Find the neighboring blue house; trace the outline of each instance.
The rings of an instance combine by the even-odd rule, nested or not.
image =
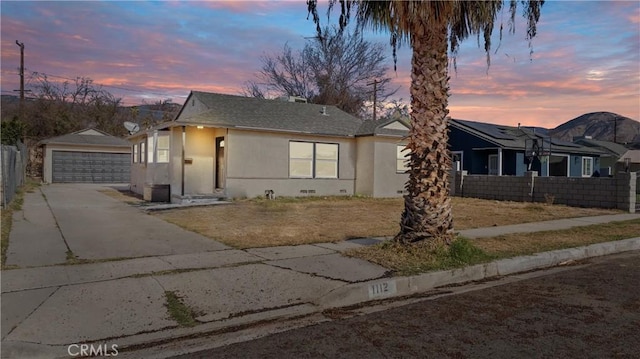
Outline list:
[[[590,177],[600,169],[600,156],[605,154],[602,151],[577,144],[557,140],[546,136],[532,128],[507,126],[463,120],[457,120],[451,119],[449,125],[450,132],[449,137],[450,149],[454,159],[454,169],[465,170],[470,174],[509,175],[522,176],[528,170],[537,171],[539,176],[586,177]],[[534,142],[538,144],[545,155],[536,158],[526,156],[527,150],[532,151]],[[529,158],[533,158],[530,164]]]

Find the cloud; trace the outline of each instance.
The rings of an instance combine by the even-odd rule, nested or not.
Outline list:
[[[279,53],[286,42],[296,50],[305,44],[304,36],[314,35],[315,27],[306,18],[306,5],[302,2],[0,2],[2,14],[1,38],[2,82],[3,95],[19,86],[15,70],[19,64],[19,48],[14,44],[17,39],[25,43],[25,64],[28,70],[70,78],[86,75],[131,105],[140,100],[175,98],[177,103],[193,89],[234,94],[239,93],[245,81],[253,79],[262,55]],[[524,40],[524,19],[518,16],[515,36],[505,33],[500,44],[495,33],[491,64],[488,69],[484,52],[472,37],[463,43],[457,58],[458,72],[450,70],[451,116],[493,122],[559,123],[590,111],[610,111],[636,119],[640,118],[637,100],[640,96],[640,28],[640,2],[546,2],[531,53],[528,42]],[[401,87],[395,97],[409,101],[411,48],[404,46],[398,52],[398,70],[388,72],[395,86]],[[367,32],[367,37],[388,44],[388,34]]]

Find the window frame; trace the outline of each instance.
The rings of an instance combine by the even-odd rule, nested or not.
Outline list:
[[[170,163],[170,147],[171,147],[170,143],[171,139],[169,131],[158,131],[154,137],[156,137],[155,154],[155,163]],[[166,148],[160,146],[161,138],[166,138]],[[164,155],[161,160],[161,152],[162,150]],[[163,157],[166,156],[166,158]]]
[[[397,144],[396,147],[396,173],[398,174],[402,174],[406,173],[409,169],[409,160],[407,157],[410,153],[406,147],[406,145],[401,144]],[[398,166],[402,161],[402,169]],[[405,153],[406,151],[406,154],[402,154]]]
[[[593,175],[594,171],[594,162],[595,162],[593,157],[587,157],[583,156],[582,158],[582,162],[581,173],[582,177],[590,177]],[[589,161],[589,172],[585,174],[585,163]]]
[[[146,143],[147,139],[145,138],[144,140],[139,143],[140,147],[139,156],[140,154],[140,160],[139,162],[146,165],[147,163]]]
[[[140,144],[136,143],[132,146],[132,163],[138,163],[139,161],[139,145]]]
[[[155,137],[156,139],[155,133],[147,137],[146,145],[147,153],[147,164],[155,163]]]
[[[289,163],[288,174],[289,178],[298,179],[339,179],[340,146],[339,143],[321,142],[290,140],[288,147],[288,152]],[[292,175],[292,160],[297,161],[308,161],[310,164],[310,176]],[[311,144],[311,158],[303,157],[292,157],[292,143],[305,144]],[[335,159],[322,158],[318,158],[318,145],[335,146]],[[328,164],[326,163],[333,163],[334,167],[335,175],[327,176],[318,174],[318,163]]]
[[[289,141],[288,148],[289,166],[288,170],[289,178],[298,178],[307,179],[314,178],[315,171],[314,170],[315,146],[313,142],[295,141]],[[311,145],[311,157],[309,158],[302,156],[292,156],[292,144],[306,144]],[[309,162],[309,175],[292,175],[292,161]]]

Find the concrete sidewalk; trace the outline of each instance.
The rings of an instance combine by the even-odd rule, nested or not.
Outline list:
[[[93,343],[97,345],[117,345],[122,352],[128,347],[157,343],[202,333],[229,330],[259,322],[311,315],[329,308],[354,305],[373,300],[404,296],[429,291],[442,286],[479,280],[550,267],[569,261],[628,251],[640,251],[640,237],[632,239],[503,260],[454,270],[442,271],[407,277],[388,277],[384,268],[360,260],[343,257],[336,253],[307,255],[311,248],[289,248],[286,255],[277,260],[267,260],[237,249],[198,254],[145,258],[116,262],[10,270],[2,272],[2,358],[37,358],[68,357],[69,344]],[[195,315],[198,325],[191,327],[182,327],[168,315],[166,304],[166,292],[174,292]]]
[[[31,266],[60,264],[65,263],[68,249],[61,232],[58,227],[54,216],[43,195],[38,188],[34,192],[25,193],[24,202],[21,210],[14,213],[9,241],[10,244],[7,251],[7,265],[25,267]]]
[[[384,239],[364,239],[334,243],[239,250],[220,245],[185,253],[161,251],[157,255],[76,265],[57,265],[7,270],[1,272],[2,292],[2,358],[35,358],[70,357],[68,350],[70,344],[117,345],[123,355],[128,348],[222,330],[230,330],[268,320],[278,320],[315,314],[329,308],[353,305],[373,300],[404,296],[428,291],[441,286],[478,280],[554,266],[567,261],[640,249],[640,237],[626,240],[503,260],[465,268],[406,277],[392,277],[385,268],[359,259],[344,257],[340,253],[347,249],[376,243]],[[594,217],[474,230],[466,237],[567,228],[571,226],[634,219],[640,215],[621,215]],[[48,229],[38,233],[20,232],[22,236],[37,236],[54,231],[43,204],[39,202],[40,192],[26,198],[24,215],[34,227]],[[167,309],[167,293],[175,294],[194,315],[198,325],[183,328],[170,316]],[[66,232],[73,226],[72,218],[76,215],[60,204],[54,204],[51,211],[64,218],[60,236],[68,238],[76,236],[77,242],[89,233],[82,230]],[[112,204],[88,193],[80,194],[94,200],[94,209],[87,209],[86,216],[103,211],[114,213],[122,209],[116,204]],[[46,196],[54,199],[63,195],[47,187]],[[101,232],[112,233],[117,230],[102,226]],[[42,215],[30,216],[36,210],[27,208],[40,208]],[[192,243],[199,244],[199,239],[194,237]]]

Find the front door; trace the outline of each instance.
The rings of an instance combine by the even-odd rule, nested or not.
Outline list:
[[[225,144],[224,137],[217,137],[215,143],[216,148],[215,149],[216,162],[215,171],[215,189],[221,189],[225,187],[225,167],[224,154]]]

